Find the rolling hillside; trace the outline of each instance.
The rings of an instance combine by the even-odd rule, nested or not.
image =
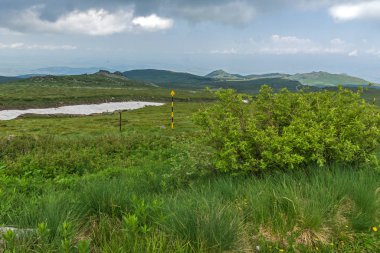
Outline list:
[[[216,70],[210,73],[205,76],[206,77],[217,79],[235,80],[243,80],[245,79],[244,76],[236,74],[231,74],[223,70]]]
[[[211,78],[199,76],[188,73],[178,72],[164,70],[146,69],[141,70],[134,70],[123,72],[123,75],[129,79],[138,81],[142,81],[156,84],[164,88],[174,88],[197,89],[202,88],[206,86],[210,86],[210,85],[214,80]]]
[[[254,79],[271,78],[284,78],[290,76],[289,74],[277,73],[269,73],[267,74],[254,74],[245,76],[245,78],[250,79]]]
[[[240,81],[224,81],[220,80],[215,82],[213,86],[210,86],[210,88],[231,88],[235,89],[240,92],[255,94],[259,92],[261,85],[268,85],[272,87],[274,91],[278,91],[284,88],[286,88],[291,91],[296,91],[300,89],[304,86],[297,81],[284,79],[280,78],[263,78],[261,79],[256,79]]]
[[[238,74],[231,74],[223,70],[216,70],[206,75],[205,77],[208,77],[221,80],[251,80],[269,78],[284,78],[289,76],[291,75],[279,73],[256,74],[246,75],[246,76]]]
[[[221,88],[234,88],[240,92],[257,93],[261,85],[268,84],[276,90],[283,88],[287,88],[293,91],[302,86],[298,81],[279,78],[261,78],[246,80],[242,76],[236,75],[234,79],[230,74],[231,79],[220,79],[209,77],[212,76],[228,76],[221,71],[216,71],[214,74],[210,73],[207,77],[199,76],[187,73],[161,70],[146,69],[148,70],[133,70],[124,72],[123,75],[132,80],[143,81],[156,84],[161,87],[166,88],[180,89],[197,90],[207,87],[214,89]]]
[[[24,79],[9,78],[3,80],[17,80],[11,83],[17,86],[71,87],[80,88],[100,88],[104,89],[111,88],[121,88],[154,90],[147,92],[153,94],[157,92],[153,89],[171,89],[192,91],[200,91],[207,87],[212,89],[225,88],[232,88],[240,92],[256,94],[262,85],[266,84],[272,87],[276,91],[285,88],[291,91],[296,91],[301,89],[306,86],[327,87],[333,87],[339,84],[344,84],[348,87],[354,88],[359,85],[368,85],[368,82],[359,78],[341,74],[332,74],[325,72],[315,72],[303,74],[297,74],[292,76],[279,73],[273,73],[258,75],[250,75],[244,76],[236,74],[231,74],[221,70],[216,70],[205,76],[200,76],[188,73],[163,70],[149,69],[142,69],[123,72],[116,72],[112,73],[106,70],[101,70],[94,74],[71,75],[65,76],[54,76],[50,75],[42,76],[34,76]],[[375,89],[380,86],[374,86]]]
[[[367,86],[370,82],[366,80],[356,77],[345,74],[334,74],[326,72],[318,71],[320,72],[303,73],[292,75],[280,73],[257,74],[247,75],[231,74],[223,70],[216,70],[206,75],[205,77],[209,77],[217,80],[234,81],[265,79],[266,78],[271,79],[275,78],[286,79],[300,82],[301,84],[309,86],[318,86],[318,87],[342,85],[347,86]],[[375,84],[376,87],[380,87],[380,86]]]
[[[124,76],[119,72],[112,73],[107,71],[100,71],[94,74],[86,75],[60,76],[45,76],[33,77],[12,82],[4,83],[0,85],[0,110],[9,109],[20,109],[41,108],[54,107],[66,105],[87,104],[110,102],[117,102],[135,100],[139,101],[162,102],[170,101],[170,89],[161,88],[154,84],[141,81],[130,80]],[[204,91],[182,90],[176,90],[176,101],[209,101],[214,99],[212,94]]]
[[[54,86],[83,87],[148,87],[152,88],[155,87],[142,81],[138,81],[130,80],[125,77],[119,72],[112,73],[104,70],[100,70],[100,71],[94,74],[90,74],[62,76],[55,76],[51,75],[41,76],[37,76],[24,79],[13,82],[13,84],[18,85],[35,85]]]
[[[0,83],[4,83],[18,80],[18,78],[16,77],[12,77],[0,76]]]
[[[326,72],[321,71],[319,72],[313,72],[309,73],[297,74],[287,77],[288,79],[293,80],[299,81],[301,83],[305,85],[318,86],[326,86],[349,85],[368,85],[370,82],[360,78],[351,76],[344,74],[333,74]]]

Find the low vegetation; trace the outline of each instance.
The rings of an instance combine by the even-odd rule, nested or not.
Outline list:
[[[120,75],[107,72],[101,72],[96,74],[88,75],[64,76],[54,76],[34,77],[0,85],[0,110],[9,109],[43,108],[60,106],[65,105],[91,103],[116,102],[132,100],[149,101],[166,101],[170,90],[159,87],[153,84],[148,84],[143,82],[130,80]],[[216,99],[211,94],[201,91],[180,91],[176,97],[177,101],[208,101]]]
[[[241,96],[230,91],[220,92],[222,102],[218,105],[182,102],[175,103],[175,129],[170,129],[170,104],[159,107],[150,107],[123,113],[123,132],[118,130],[118,113],[83,117],[29,117],[0,122],[0,228],[16,227],[1,233],[0,248],[10,252],[258,252],[376,252],[380,247],[380,173],[376,164],[365,162],[366,155],[354,154],[357,161],[335,163],[326,158],[321,164],[307,156],[312,162],[295,163],[292,171],[289,163],[280,170],[272,163],[261,173],[234,173],[249,167],[242,167],[223,174],[219,146],[204,145],[204,126],[236,126],[235,116],[244,113],[260,116],[266,106],[282,115],[289,112],[292,102],[281,104],[286,98],[304,102],[305,111],[301,110],[294,117],[306,114],[306,107],[318,98],[328,102],[332,95],[340,97],[339,103],[329,104],[334,108],[344,104],[348,108],[334,117],[350,116],[356,105],[369,113],[377,113],[373,107],[361,102],[358,94],[342,90],[338,93],[324,92],[312,95],[287,93],[272,94],[268,88],[264,88],[261,94],[247,104],[242,103]],[[355,131],[362,121],[377,127],[376,119],[363,113],[354,123]],[[203,116],[208,115],[210,121],[195,125],[192,114],[200,110]],[[214,114],[221,110],[237,109],[221,122]],[[377,154],[376,141],[365,153]],[[277,121],[285,123],[294,118],[280,116]],[[353,136],[367,142],[363,135],[353,132]],[[328,113],[328,106],[321,107],[319,113]],[[260,105],[262,110],[252,111],[250,107],[257,109]],[[266,122],[264,117],[259,122]]]

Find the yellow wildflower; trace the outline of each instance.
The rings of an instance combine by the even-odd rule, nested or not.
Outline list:
[[[372,226],[372,231],[377,232],[378,230],[378,229],[375,225],[373,228]]]

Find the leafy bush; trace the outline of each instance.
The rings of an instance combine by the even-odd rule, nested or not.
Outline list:
[[[243,100],[243,96],[230,89],[217,91],[218,103],[196,114],[196,122],[203,127],[205,139],[216,149],[216,160],[215,167],[219,170],[225,172],[258,171],[278,169],[292,169],[315,164],[321,166],[334,163],[351,164],[358,164],[376,161],[375,151],[379,148],[380,136],[380,115],[378,108],[365,102],[361,97],[361,91],[353,92],[341,87],[336,91],[303,92],[291,93],[285,89],[275,94],[269,86],[264,85],[255,99],[249,98],[249,102]]]

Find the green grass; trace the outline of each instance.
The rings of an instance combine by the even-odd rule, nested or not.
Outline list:
[[[251,251],[257,246],[266,247],[280,247],[292,252],[305,248],[319,247],[328,250],[352,249],[356,252],[367,249],[364,245],[354,246],[358,241],[350,241],[359,236],[366,240],[371,239],[369,247],[379,247],[379,234],[369,232],[371,226],[377,225],[379,216],[379,186],[380,176],[378,172],[348,168],[321,169],[311,172],[300,172],[287,175],[282,174],[268,175],[263,179],[238,177],[204,178],[188,186],[169,191],[164,190],[161,186],[161,178],[150,175],[152,168],[148,166],[134,169],[116,171],[112,170],[79,178],[73,178],[70,183],[64,182],[53,182],[37,196],[31,199],[25,196],[21,206],[14,206],[6,222],[16,226],[32,228],[41,222],[46,222],[50,231],[51,248],[55,248],[60,238],[60,227],[65,220],[73,224],[75,239],[84,238],[91,241],[95,251],[101,252],[118,248],[124,251],[144,251],[151,247],[141,241],[152,239],[163,247],[162,252],[166,250],[177,251],[176,246],[194,252],[207,251],[244,250]],[[126,239],[130,240],[130,244],[122,243]],[[177,242],[173,247],[169,242]],[[21,198],[26,193],[19,193]],[[8,194],[2,198],[10,198]],[[342,240],[346,246],[340,245]]]
[[[165,101],[170,100],[170,90],[139,81],[133,81],[117,75],[111,74],[91,74],[93,75],[56,76],[34,77],[0,85],[0,110],[9,109],[40,108],[76,104],[126,101],[130,100],[161,101]],[[176,90],[176,101],[209,101],[214,99],[211,94],[201,90],[197,91]]]
[[[257,176],[229,176],[215,173],[212,164],[214,151],[202,144],[199,139],[198,129],[192,121],[192,114],[203,106],[198,103],[179,102],[175,104],[175,130],[170,130],[170,103],[160,107],[149,107],[123,113],[123,133],[118,132],[118,114],[112,114],[77,117],[26,117],[0,123],[0,225],[39,229],[32,234],[14,238],[14,246],[10,235],[0,246],[16,252],[88,252],[88,243],[92,252],[253,252],[259,247],[262,252],[278,252],[282,249],[288,252],[330,252],[376,252],[380,247],[380,233],[371,231],[372,226],[380,226],[380,172],[377,168],[335,166],[318,168],[310,167],[291,173],[268,173]]]

